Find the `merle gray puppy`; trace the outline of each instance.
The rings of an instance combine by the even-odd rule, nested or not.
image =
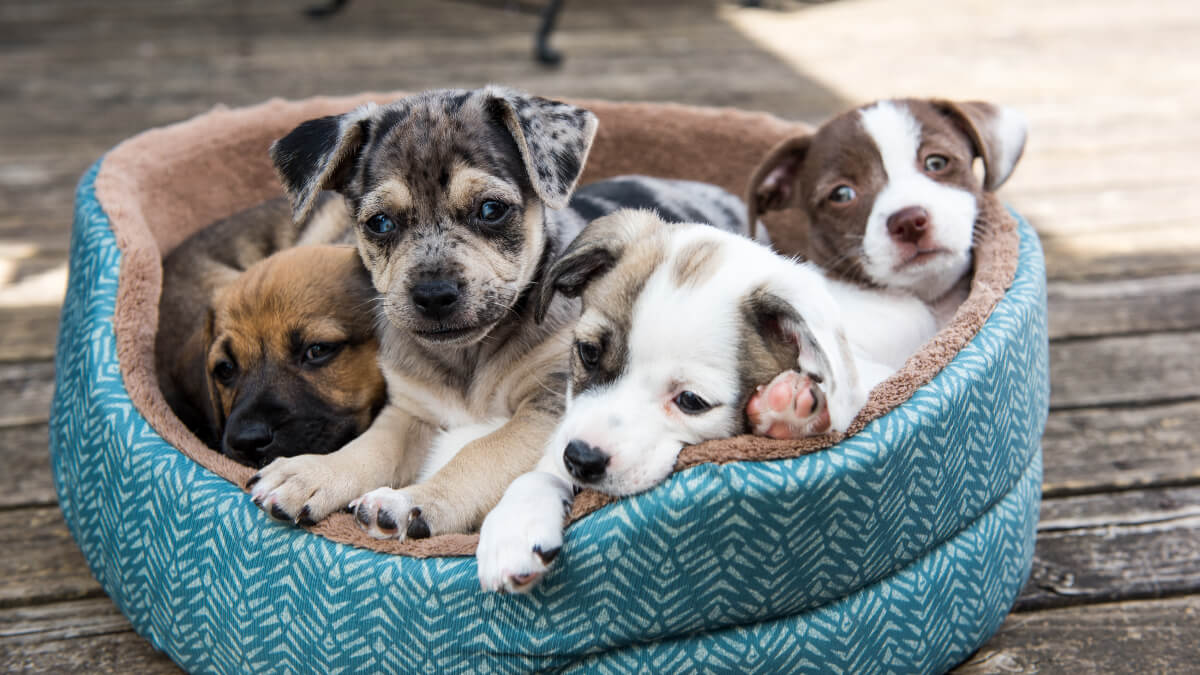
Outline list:
[[[303,220],[321,189],[332,189],[345,196],[360,254],[379,294],[380,362],[388,383],[389,402],[366,433],[333,454],[280,458],[251,479],[255,502],[277,518],[308,523],[349,505],[366,531],[379,538],[417,538],[476,529],[513,479],[534,467],[563,409],[571,331],[579,307],[569,299],[555,300],[538,322],[531,299],[551,264],[589,219],[627,205],[656,207],[666,218],[704,222],[745,232],[744,206],[738,198],[709,185],[635,177],[618,178],[584,188],[571,200],[598,126],[596,116],[581,108],[496,86],[481,89],[430,91],[381,106],[369,104],[348,113],[307,121],[272,146],[272,154],[298,220]]]

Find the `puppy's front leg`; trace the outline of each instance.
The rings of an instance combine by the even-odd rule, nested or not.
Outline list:
[[[378,489],[364,495],[352,504],[358,523],[376,538],[421,538],[445,533],[468,532],[477,528],[485,515],[499,500],[512,481],[535,465],[557,421],[558,401],[547,401],[540,395],[523,401],[509,421],[493,432],[468,443],[436,473],[424,482],[401,489]]]
[[[547,571],[562,548],[565,516],[574,498],[574,489],[561,460],[562,448],[552,442],[536,469],[519,477],[509,486],[499,504],[488,514],[483,523],[476,555],[481,589],[488,591],[524,593],[532,589]]]
[[[311,525],[333,512],[346,506],[351,500],[367,491],[382,485],[403,484],[413,480],[424,454],[432,429],[396,406],[387,405],[366,431],[341,449],[326,455],[309,454],[276,459],[250,479],[249,485],[254,502],[276,519]]]

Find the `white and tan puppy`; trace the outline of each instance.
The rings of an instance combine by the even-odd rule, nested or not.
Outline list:
[[[825,417],[823,426],[845,432],[875,385],[895,371],[934,331],[934,319],[922,303],[910,294],[885,298],[852,284],[829,281],[817,267],[785,259],[749,239],[699,225],[667,225],[650,211],[622,211],[591,223],[551,269],[537,302],[546,308],[555,294],[582,297],[582,314],[574,329],[566,412],[548,442],[537,469],[518,478],[483,523],[477,555],[481,585],[487,590],[525,591],[539,579],[561,548],[564,509],[572,500],[575,487],[589,487],[618,496],[647,490],[668,477],[683,446],[750,431],[745,408],[760,386],[785,371],[800,371],[804,383],[816,382],[808,406],[779,413],[799,429]]]

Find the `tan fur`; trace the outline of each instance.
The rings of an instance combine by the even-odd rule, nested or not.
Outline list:
[[[689,244],[677,254],[676,264],[672,270],[672,280],[678,288],[694,284],[711,276],[711,271],[720,264],[721,256],[720,246],[716,242],[708,241],[702,241]]]

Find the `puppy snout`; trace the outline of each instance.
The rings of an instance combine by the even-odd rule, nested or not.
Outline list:
[[[270,426],[263,422],[254,421],[243,424],[232,425],[227,428],[226,435],[226,443],[230,449],[241,455],[248,457],[253,457],[258,455],[271,444],[274,438],[274,433]]]
[[[577,439],[569,442],[564,452],[564,463],[566,468],[571,475],[582,482],[594,482],[600,479],[604,474],[610,458],[599,450],[583,441]]]
[[[413,304],[422,315],[428,318],[436,320],[444,319],[454,311],[459,299],[459,289],[456,283],[444,280],[437,280],[433,281],[424,281],[414,285],[410,292]]]
[[[923,207],[907,207],[892,214],[887,221],[888,231],[892,238],[902,243],[917,244],[928,230],[930,220],[928,212]]]

